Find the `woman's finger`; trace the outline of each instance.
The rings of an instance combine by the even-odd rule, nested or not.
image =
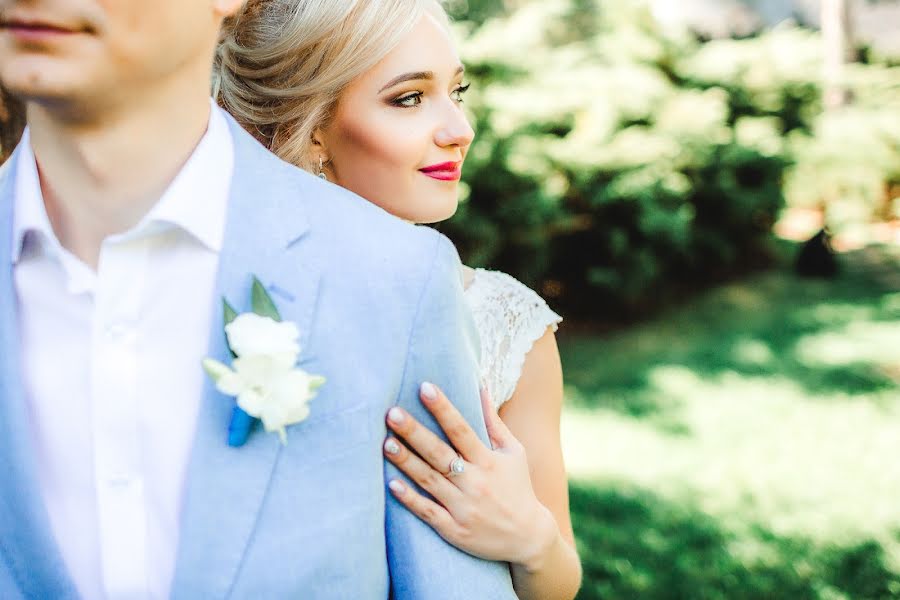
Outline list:
[[[393,432],[404,439],[410,448],[414,451],[436,470],[441,473],[447,473],[453,460],[458,456],[457,452],[430,430],[421,424],[406,411],[398,407],[392,407],[388,413],[387,424]]]
[[[396,499],[420,519],[429,525],[448,541],[454,537],[455,530],[458,526],[450,513],[440,505],[420,494],[407,484],[398,479],[394,479],[387,485]]]
[[[483,412],[488,434],[493,448],[498,449],[505,448],[511,433],[499,416],[494,406],[488,388],[482,388],[481,393],[481,399]]]
[[[456,450],[468,461],[478,464],[483,460],[488,449],[476,434],[468,423],[439,387],[427,382],[422,384],[420,391],[420,397],[423,403],[435,418]]]
[[[401,470],[420,487],[429,493],[441,504],[452,512],[454,506],[463,496],[461,491],[441,473],[437,471],[423,460],[410,451],[398,440],[394,438],[388,438],[385,442],[383,447],[386,458]]]

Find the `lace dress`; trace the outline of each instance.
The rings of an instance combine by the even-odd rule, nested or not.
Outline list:
[[[562,318],[550,309],[544,300],[529,288],[505,273],[475,268],[471,281],[465,291],[465,298],[473,316],[481,340],[481,379],[490,392],[494,405],[498,408],[511,397],[519,380],[526,356],[536,341],[542,337],[549,326],[555,331]]]

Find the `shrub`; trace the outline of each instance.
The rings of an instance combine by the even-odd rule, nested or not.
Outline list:
[[[701,43],[684,32],[660,29],[644,4],[631,0],[536,0],[469,2],[461,15],[464,56],[474,86],[467,99],[478,132],[464,171],[466,190],[458,216],[444,226],[470,263],[505,269],[542,292],[569,314],[613,318],[637,316],[701,285],[764,265],[770,257],[771,227],[785,204],[831,203],[837,216],[839,199],[865,216],[879,209],[888,182],[898,179],[898,111],[884,105],[896,91],[896,71],[880,65],[859,65],[852,73],[858,106],[840,113],[821,114],[818,35],[798,29],[777,30],[754,38]]]

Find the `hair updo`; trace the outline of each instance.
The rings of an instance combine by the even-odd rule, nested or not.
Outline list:
[[[437,0],[248,0],[244,7],[225,23],[216,53],[213,77],[213,94],[221,106],[232,114],[243,127],[280,158],[309,171],[318,171],[319,157],[313,150],[313,133],[332,119],[340,95],[351,82],[376,65],[412,30],[426,10],[447,24],[447,17]]]

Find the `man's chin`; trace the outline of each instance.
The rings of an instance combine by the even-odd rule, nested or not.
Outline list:
[[[89,93],[82,72],[80,73],[70,65],[59,64],[63,62],[53,58],[40,56],[23,56],[4,61],[0,70],[0,80],[6,91],[24,102],[34,102],[39,104],[62,106],[81,102]]]

